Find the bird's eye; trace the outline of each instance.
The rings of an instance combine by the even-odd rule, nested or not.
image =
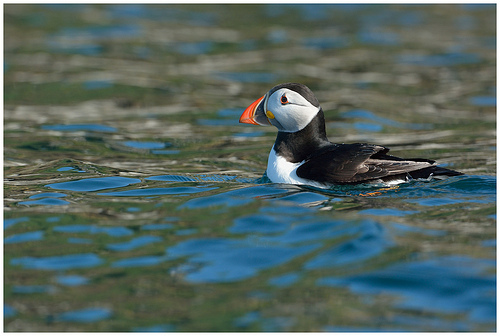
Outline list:
[[[288,103],[289,103],[288,98],[287,99],[286,95],[282,95],[284,96],[281,96],[281,104],[284,105]]]

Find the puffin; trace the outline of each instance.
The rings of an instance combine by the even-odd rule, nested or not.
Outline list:
[[[463,173],[438,166],[435,161],[421,158],[404,159],[388,154],[389,148],[379,145],[364,143],[341,144],[329,142],[326,133],[324,113],[317,98],[307,86],[299,83],[285,83],[275,86],[263,96],[246,108],[239,119],[240,123],[265,126],[274,125],[278,130],[276,140],[269,154],[266,175],[274,183],[302,185],[324,188],[330,188],[336,185],[374,184],[386,186],[390,186],[418,179],[439,179],[451,176],[463,175]]]

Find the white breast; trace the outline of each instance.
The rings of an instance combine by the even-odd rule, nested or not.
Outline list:
[[[272,182],[277,183],[281,183],[301,185],[308,185],[316,187],[323,188],[327,187],[326,185],[314,181],[301,178],[297,176],[296,172],[297,168],[304,162],[297,163],[293,163],[289,162],[284,158],[280,156],[276,155],[276,151],[272,148],[268,159],[267,172],[267,176]]]

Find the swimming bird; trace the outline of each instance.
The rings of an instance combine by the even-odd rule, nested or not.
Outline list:
[[[324,113],[316,97],[307,86],[297,83],[285,83],[276,86],[245,109],[239,120],[240,123],[259,125],[274,125],[278,130],[277,137],[269,155],[266,173],[268,178],[275,183],[306,185],[325,188],[340,184],[374,184],[393,185],[416,179],[425,179],[461,175],[460,172],[440,167],[433,160],[416,158],[405,159],[390,155],[387,147],[367,143],[339,144],[330,142],[326,134]]]

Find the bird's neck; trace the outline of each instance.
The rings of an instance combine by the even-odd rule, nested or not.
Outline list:
[[[329,143],[326,134],[324,114],[321,108],[317,114],[306,127],[299,131],[293,133],[280,131],[277,136],[274,149],[278,155],[284,157],[290,162],[301,162],[305,160],[319,148]]]

